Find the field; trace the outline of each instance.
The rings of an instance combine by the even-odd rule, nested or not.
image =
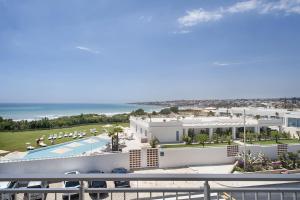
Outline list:
[[[74,126],[76,127],[58,129],[42,130],[27,131],[9,132],[0,132],[0,150],[4,150],[12,152],[13,151],[26,151],[26,143],[30,143],[32,146],[36,147],[36,139],[43,137],[44,137],[44,143],[48,145],[48,146],[51,145],[51,141],[48,138],[50,134],[59,134],[60,132],[65,133],[70,133],[76,131],[86,132],[86,137],[92,136],[91,132],[90,134],[90,129],[95,128],[98,132],[98,134],[103,133],[105,128],[107,130],[111,129],[103,126],[105,126],[106,125],[102,124],[88,124],[90,125]],[[74,140],[76,140],[71,137],[64,138],[63,136],[63,138],[55,140],[55,144],[57,144]],[[129,125],[125,123],[123,124],[118,124],[124,127],[128,126]]]

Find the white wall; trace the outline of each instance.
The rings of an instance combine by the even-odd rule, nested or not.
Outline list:
[[[168,127],[151,127],[150,130],[152,137],[156,137],[159,139],[160,143],[175,143],[181,141],[182,141],[183,129],[182,127],[172,126]],[[179,141],[176,141],[176,131],[179,131]]]
[[[64,173],[68,171],[77,170],[82,173],[87,172],[93,170],[101,170],[105,172],[110,172],[113,168],[122,167],[129,169],[129,153],[118,153],[114,154],[107,154],[92,156],[86,156],[63,158],[51,159],[26,161],[20,162],[0,163],[0,173],[4,173],[8,174],[10,173],[15,174],[38,173]]]
[[[159,160],[160,164],[160,168],[176,167],[180,167],[196,165],[207,165],[226,164],[233,163],[235,159],[234,157],[227,157],[227,148],[225,147],[213,147],[209,148],[185,148],[163,149],[164,155],[165,156],[160,156]]]
[[[206,165],[229,164],[235,162],[235,157],[227,157],[227,147],[212,147],[208,148],[173,148],[160,150],[164,152],[164,156],[160,156],[160,168],[176,167],[180,167],[196,165]],[[266,146],[252,145],[247,147],[247,152],[249,149],[252,153],[257,154],[260,152],[264,153],[268,158],[273,159],[277,159],[277,145]],[[292,145],[288,145],[288,152],[296,152],[300,150],[300,144],[294,144]],[[245,149],[240,145],[239,150],[241,152]]]

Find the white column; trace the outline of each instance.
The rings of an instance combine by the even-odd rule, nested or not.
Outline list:
[[[212,139],[213,137],[213,128],[209,128],[209,139]]]
[[[260,128],[261,127],[257,126],[255,128],[255,133],[259,133],[258,134],[260,133]]]
[[[236,127],[232,127],[232,139],[236,139]]]

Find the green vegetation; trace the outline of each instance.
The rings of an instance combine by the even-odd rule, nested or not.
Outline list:
[[[205,143],[205,146],[202,145],[204,144],[184,144],[180,143],[182,144],[167,144],[160,146],[163,148],[180,148],[193,147],[197,148],[202,147],[202,148],[209,147],[223,147],[227,145],[227,143],[217,143],[219,144],[213,143]]]
[[[10,131],[31,130],[44,129],[63,128],[81,125],[86,124],[94,124],[99,123],[103,124],[110,123],[128,123],[129,121],[129,115],[127,114],[119,114],[111,116],[92,114],[81,114],[81,115],[61,117],[60,118],[52,119],[44,118],[40,120],[29,121],[25,120],[19,121],[14,121],[11,119],[4,119],[0,116],[0,131]]]
[[[183,135],[182,140],[183,141],[184,141],[186,145],[192,144],[192,138],[186,135]]]
[[[119,126],[117,126],[113,128],[108,131],[108,135],[110,136],[112,141],[111,140],[112,147],[112,151],[119,151],[119,136],[118,134],[122,132],[123,132],[123,128]]]
[[[300,143],[299,139],[292,138],[290,134],[287,132],[280,132],[276,130],[266,129],[268,130],[263,130],[259,133],[255,133],[248,131],[247,130],[246,137],[247,143],[252,144],[268,145],[277,144],[287,144]]]
[[[152,137],[152,138],[149,143],[151,147],[152,148],[156,148],[159,143],[159,141],[157,137]]]
[[[292,152],[288,152],[280,156],[279,159],[275,160],[271,160],[263,154],[262,153],[254,154],[249,151],[248,151],[244,157],[244,151],[242,154],[238,155],[238,162],[236,167],[235,168],[236,171],[247,172],[253,172],[269,170],[283,169],[284,170],[286,169],[291,170],[295,169],[300,168],[300,157],[299,155],[300,151],[296,152],[297,153]],[[244,164],[246,161],[246,167],[244,170]]]
[[[199,134],[197,135],[196,136],[196,141],[200,144],[202,144],[203,148],[205,144],[209,139],[209,138],[207,134]]]
[[[266,140],[256,141],[251,144],[267,145],[282,144],[298,144],[300,143],[298,139],[280,139],[277,144],[276,141],[272,140]]]
[[[108,131],[114,127],[115,125],[112,127],[108,127],[110,128],[102,127],[105,125],[95,124],[89,124],[91,125],[86,125],[73,127],[69,128],[65,128],[46,130],[24,131],[17,131],[13,132],[13,131],[0,132],[0,149],[2,150],[13,151],[26,151],[26,143],[31,143],[32,146],[36,147],[36,139],[43,137],[44,137],[44,144],[45,142],[48,146],[52,143],[48,139],[49,135],[52,134],[57,134],[61,132],[66,133],[70,133],[76,131],[86,132],[86,137],[91,136],[90,129],[95,128],[98,132],[98,134],[104,132],[105,128]],[[57,144],[74,140],[74,139],[73,139],[69,137],[66,138],[56,139],[54,144]],[[125,127],[128,126],[128,123],[120,123],[120,125]]]

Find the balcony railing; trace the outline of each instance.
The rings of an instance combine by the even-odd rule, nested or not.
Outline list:
[[[0,189],[0,194],[3,200],[5,194],[28,194],[30,200],[30,194],[42,193],[43,194],[53,193],[53,197],[47,196],[47,199],[60,199],[58,194],[69,194],[74,193],[79,194],[79,200],[89,198],[87,193],[97,193],[96,199],[102,199],[100,193],[107,193],[106,199],[163,199],[167,200],[184,199],[202,199],[206,200],[215,199],[241,199],[245,200],[252,199],[278,199],[282,200],[287,199],[291,199],[296,200],[299,193],[300,195],[300,187],[297,185],[300,180],[300,174],[212,174],[81,174],[73,175],[51,174],[12,175],[0,174],[0,181],[17,181],[21,182],[32,181],[46,181],[50,183],[56,183],[64,181],[80,181],[80,188],[22,188]],[[153,181],[158,182],[175,182],[180,181],[181,187],[172,187],[167,184],[163,187],[159,186],[151,187],[134,186],[130,188],[116,188],[112,187],[106,188],[88,188],[85,183],[87,181],[120,181],[149,182]],[[224,186],[220,187],[210,186],[220,181],[223,182],[240,182],[240,187]],[[193,181],[201,183],[201,187],[184,187],[185,183]],[[255,181],[255,184],[261,186],[242,187],[243,184],[249,181]],[[280,184],[274,185],[264,185],[268,182],[273,183],[280,181]]]

